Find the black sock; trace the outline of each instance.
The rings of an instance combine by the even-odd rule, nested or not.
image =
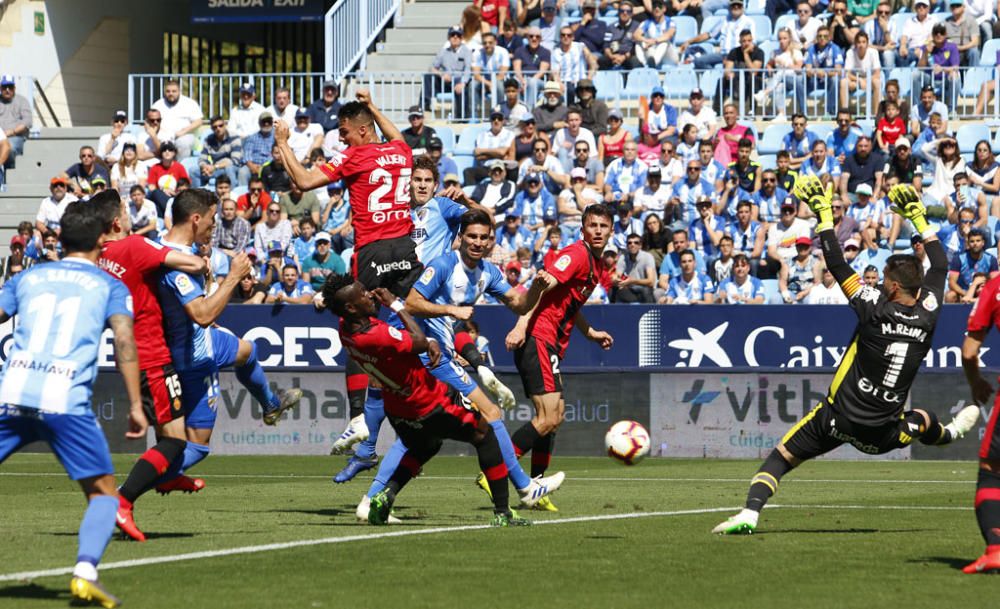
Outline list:
[[[516,455],[519,457],[530,451],[539,437],[539,434],[532,423],[529,421],[517,430],[511,436],[511,440],[514,447]]]
[[[369,380],[367,375],[356,361],[352,358],[348,358],[346,365],[346,381],[349,409],[349,420],[357,417],[363,414]]]
[[[454,342],[457,351],[468,363],[474,370],[485,363],[475,344],[470,335],[466,332],[456,332]]]
[[[155,481],[166,472],[172,462],[178,459],[182,459],[186,444],[184,440],[172,438],[161,438],[155,446],[147,450],[134,465],[125,482],[119,490],[119,494],[130,503],[134,503],[137,498],[154,486]]]
[[[783,475],[794,468],[778,450],[773,449],[751,481],[745,506],[745,508],[760,512],[768,500],[775,492]]]
[[[932,412],[926,411],[931,424],[926,425],[923,420],[923,416],[919,417],[919,424],[921,427],[921,433],[918,440],[925,445],[942,445],[950,443],[954,439],[949,431],[941,424],[936,415]]]
[[[507,478],[508,473],[495,432],[491,427],[486,427],[486,431],[482,440],[475,445],[481,470],[487,479],[493,499],[495,513],[507,513],[509,509],[509,488]]]
[[[980,468],[978,476],[975,500],[975,510],[978,523],[987,546],[1000,546],[1000,475]]]
[[[534,443],[532,448],[531,467],[531,477],[533,478],[544,475],[550,463],[552,453],[554,446],[555,436],[555,432],[551,432],[544,436],[540,436]]]

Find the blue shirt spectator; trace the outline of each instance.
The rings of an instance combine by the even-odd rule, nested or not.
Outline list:
[[[636,158],[630,162],[623,157],[619,157],[610,163],[605,173],[605,185],[610,187],[615,200],[620,200],[622,193],[632,193],[646,184],[648,167],[644,162]],[[633,145],[627,142],[626,146]]]
[[[949,275],[957,275],[957,283],[963,289],[968,289],[972,282],[973,276],[978,273],[984,273],[988,279],[999,271],[997,257],[980,249],[979,257],[974,257],[972,251],[968,250],[955,256],[949,266]]]
[[[723,280],[718,287],[718,293],[721,297],[725,293],[727,303],[734,304],[745,304],[745,300],[751,300],[765,295],[765,290],[762,282],[757,278],[753,276],[748,276],[742,285],[738,285],[732,277]]]
[[[696,201],[703,196],[709,196],[713,201],[717,201],[717,193],[712,183],[704,178],[688,179],[692,174],[689,173],[685,179],[678,181],[673,187],[672,198],[676,199],[675,204],[682,206],[683,221],[689,223],[697,218]]]
[[[681,275],[671,278],[668,290],[666,295],[673,300],[674,304],[686,304],[692,301],[701,300],[715,293],[714,285],[711,279],[703,272],[695,272],[690,281],[685,281]]]

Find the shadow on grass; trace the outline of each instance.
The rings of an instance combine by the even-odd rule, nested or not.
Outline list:
[[[0,587],[0,599],[4,598],[19,599],[23,600],[28,599],[50,600],[59,599],[66,599],[70,598],[68,590],[48,588],[34,583],[16,585],[4,587]]]
[[[853,528],[827,529],[810,529],[798,528],[796,529],[773,529],[765,531],[754,532],[753,537],[772,535],[793,534],[858,534],[887,533],[904,533],[927,532],[931,529],[919,529],[915,528],[899,529]]]
[[[947,566],[953,569],[958,570],[970,563],[974,559],[967,557],[959,558],[955,557],[933,556],[911,559],[906,562],[921,564],[935,563]]]

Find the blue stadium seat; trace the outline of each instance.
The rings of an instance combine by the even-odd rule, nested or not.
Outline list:
[[[596,97],[601,100],[618,99],[623,88],[623,83],[620,71],[604,70],[596,72],[594,80],[594,85],[597,91]]]
[[[676,27],[676,31],[674,39],[676,45],[688,41],[697,35],[698,31],[697,21],[694,17],[686,15],[680,15],[671,18],[672,23]]]
[[[466,155],[462,154],[458,154],[453,157],[457,167],[459,179],[464,183],[464,170],[470,168],[474,165],[474,157],[470,154]],[[444,176],[440,176],[443,182]]]
[[[776,155],[772,154],[759,154],[757,160],[763,169],[772,169],[776,168]],[[766,131],[765,136],[766,138]]]
[[[991,141],[991,135],[989,127],[981,123],[965,123],[957,130],[956,137],[958,144],[960,153],[965,154],[974,152],[976,143],[982,140]]]
[[[723,70],[720,68],[715,68],[703,71],[701,78],[701,88],[706,98],[714,98],[715,96],[720,94],[719,85],[723,75]]]
[[[874,120],[870,119],[858,119],[854,122],[864,135],[871,136],[873,135],[875,124]]]
[[[350,269],[352,268],[352,260],[354,251],[353,247],[344,249],[340,255],[345,264],[345,268]]]
[[[987,245],[991,246],[992,254],[996,257],[997,244],[998,242],[996,236],[997,229],[1000,219],[992,215],[988,217],[987,228],[987,240],[986,238]]]
[[[610,26],[619,21],[617,14],[607,14],[605,15],[599,15],[599,19],[605,23]]]
[[[997,53],[1000,52],[1000,38],[993,38],[986,41],[981,52],[979,66],[993,66],[997,64]]]
[[[443,146],[443,152],[449,154],[453,152],[455,147],[455,137],[453,129],[448,126],[439,126],[434,128],[437,135],[442,142]]]
[[[816,135],[821,140],[825,141],[827,137],[835,128],[833,125],[825,123],[820,123],[818,124],[812,124],[808,125],[807,129]]]
[[[472,155],[475,147],[475,141],[479,134],[489,129],[489,125],[485,124],[467,126],[460,134],[454,152],[457,161],[457,156],[462,155]]]
[[[1000,130],[998,130],[992,140],[992,149],[995,154],[1000,154]]]
[[[783,15],[778,17],[774,25],[772,38],[777,41],[777,33],[784,28],[790,28],[793,22],[797,21],[797,16],[793,14]]]
[[[668,98],[675,99],[684,99],[688,97],[692,89],[699,87],[698,77],[691,64],[679,67],[671,67],[664,75],[664,89]]]
[[[780,294],[778,279],[765,279],[760,281],[763,284],[765,296],[765,304],[781,304],[783,301]]]
[[[721,22],[725,20],[724,16],[715,15],[711,15],[703,19],[701,28],[700,33],[705,33],[710,31],[716,24]]]
[[[652,89],[657,86],[661,86],[659,73],[655,69],[649,68],[639,68],[630,72],[623,93],[623,97],[636,98],[640,96],[649,96]]]
[[[782,149],[782,144],[784,136],[792,131],[792,126],[788,123],[775,123],[767,126],[764,131],[761,139],[757,146],[758,153],[768,155],[773,155]]]
[[[637,124],[628,124],[623,126],[623,128],[630,132],[634,141],[638,142],[640,139],[640,135],[639,128]]]
[[[977,97],[987,81],[991,79],[993,74],[994,69],[990,67],[976,67],[965,70],[961,93],[962,97]]]
[[[761,41],[757,46],[764,52],[764,64],[766,65],[774,53],[779,47],[779,45],[777,41],[770,39]]]
[[[746,5],[746,14],[752,16],[757,16],[765,14],[765,0],[749,0]]]
[[[759,42],[767,40],[772,37],[772,24],[770,20],[766,15],[760,14],[751,14],[749,15],[755,26],[755,41]]]

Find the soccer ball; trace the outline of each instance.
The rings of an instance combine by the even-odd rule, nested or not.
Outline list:
[[[165,191],[172,190],[176,188],[177,184],[177,180],[172,174],[166,174],[161,176],[157,182],[158,189]]]
[[[616,422],[606,433],[605,442],[607,453],[610,457],[626,465],[635,465],[648,455],[650,448],[650,437],[648,432],[639,422],[628,420]]]

